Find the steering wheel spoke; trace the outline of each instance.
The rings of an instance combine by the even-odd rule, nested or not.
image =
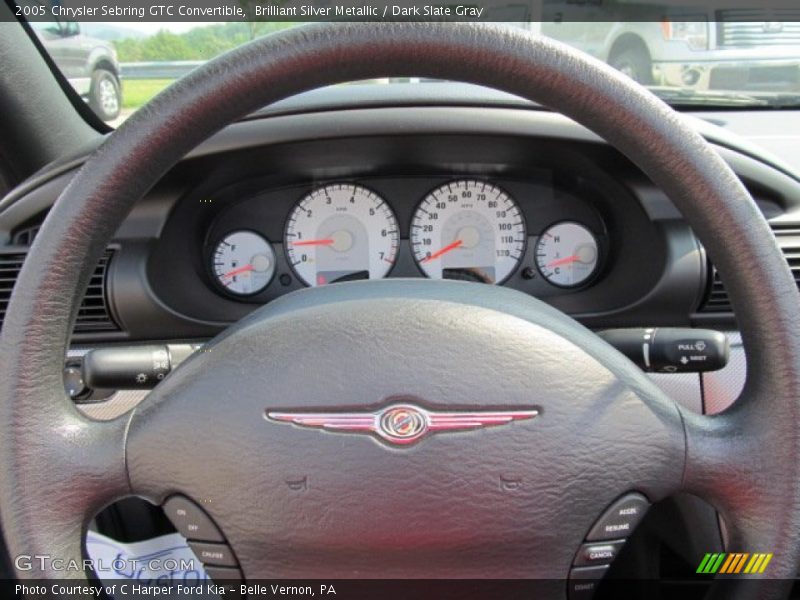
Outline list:
[[[3,524],[5,535],[23,537],[30,546],[40,548],[40,553],[59,559],[79,559],[82,555],[83,537],[90,520],[105,506],[129,493],[124,451],[124,442],[127,417],[108,422],[92,421],[80,414],[62,389],[47,395],[37,395],[36,403],[41,409],[41,423],[36,421],[37,415],[15,413],[10,430],[18,434],[15,442],[21,446],[20,451],[7,456],[4,466],[4,485],[10,486],[14,494],[26,499],[25,515],[17,514],[5,519]],[[30,569],[19,572],[19,576],[32,579],[85,577],[81,571],[57,569],[50,561],[32,561]],[[26,436],[23,431],[33,427],[39,432],[37,436]],[[33,397],[17,400],[25,403],[33,401]],[[29,466],[31,461],[38,466],[35,470]],[[60,413],[56,420],[53,413]]]
[[[769,568],[772,574],[793,573],[796,568],[793,557],[796,541],[793,537],[784,535],[786,530],[793,530],[798,526],[792,519],[792,511],[785,510],[787,499],[793,497],[800,475],[796,460],[788,459],[790,448],[783,437],[772,435],[774,415],[770,413],[771,408],[779,410],[774,404],[776,392],[769,383],[750,380],[740,398],[725,413],[709,416],[685,414],[687,438],[687,463],[683,486],[685,490],[709,501],[719,512],[727,548],[731,552],[771,554]],[[789,577],[772,575],[774,589],[791,582]]]

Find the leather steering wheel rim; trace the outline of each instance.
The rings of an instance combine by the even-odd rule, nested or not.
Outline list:
[[[60,553],[78,559],[89,518],[105,505],[131,492],[125,446],[129,416],[105,424],[81,416],[63,390],[61,369],[80,299],[96,261],[135,202],[190,149],[232,121],[264,105],[301,92],[333,83],[384,76],[419,76],[468,82],[500,89],[552,107],[598,133],[637,164],[673,200],[705,246],[723,278],[734,306],[748,359],[748,376],[743,394],[731,409],[712,418],[682,412],[686,444],[682,488],[712,502],[727,523],[732,550],[774,552],[769,574],[773,580],[794,578],[800,556],[800,435],[800,319],[800,303],[795,283],[763,215],[734,173],[682,117],[650,93],[603,64],[558,43],[516,31],[482,25],[397,23],[389,24],[327,24],[302,27],[256,41],[213,60],[166,90],[122,125],[84,164],[52,208],[25,262],[3,325],[0,355],[0,388],[4,400],[0,422],[0,503],[4,533],[11,555]],[[63,578],[65,573],[39,568],[19,573],[20,577]],[[766,580],[759,580],[759,596],[767,592]]]

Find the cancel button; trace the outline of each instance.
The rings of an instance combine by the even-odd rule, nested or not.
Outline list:
[[[582,545],[575,559],[574,566],[582,566],[607,565],[614,560],[626,541],[624,540],[611,541],[598,543],[588,543]]]

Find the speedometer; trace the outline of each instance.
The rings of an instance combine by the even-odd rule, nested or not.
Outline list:
[[[520,209],[513,199],[497,186],[479,180],[459,180],[439,187],[426,196],[417,209],[412,220],[410,238],[415,260],[429,278],[459,279],[487,283],[500,283],[506,280],[518,266],[525,251],[526,239],[526,228]]]
[[[349,184],[332,184],[315,190],[300,200],[291,213],[286,226],[285,245],[287,256],[297,276],[310,287],[344,281],[383,278],[395,263],[399,246],[399,228],[393,212],[382,198],[365,187]]]

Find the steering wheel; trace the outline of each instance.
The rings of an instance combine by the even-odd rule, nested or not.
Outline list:
[[[795,283],[764,218],[734,173],[678,113],[616,71],[561,44],[504,28],[469,24],[314,24],[260,39],[206,64],[159,95],[112,134],[74,177],[48,215],[24,265],[4,323],[1,354],[0,493],[3,529],[11,555],[47,554],[80,561],[87,524],[103,506],[132,494],[160,503],[177,495],[193,500],[228,542],[246,578],[536,578],[564,581],[577,550],[600,515],[619,498],[633,491],[653,502],[683,490],[715,505],[727,525],[731,551],[774,553],[768,572],[725,581],[724,597],[781,596],[798,567],[800,519],[800,304]],[[535,299],[509,289],[468,283],[409,280],[346,283],[296,292],[261,308],[224,332],[165,379],[134,411],[112,422],[94,422],[79,413],[64,392],[61,372],[75,314],[94,264],[135,202],[189,150],[230,122],[266,104],[322,85],[381,76],[420,76],[469,82],[503,90],[550,106],[597,132],[632,160],[669,195],[713,257],[735,307],[748,359],[747,385],[732,409],[714,417],[688,413],[666,397],[632,363],[574,320]],[[376,436],[322,432],[280,423],[281,413],[324,413],[345,420],[407,406],[412,417],[505,411],[529,417],[503,425],[424,437],[404,446]],[[85,577],[36,564],[20,578]],[[396,436],[405,436],[408,414],[392,423]],[[551,585],[552,597],[564,596],[564,583]]]

